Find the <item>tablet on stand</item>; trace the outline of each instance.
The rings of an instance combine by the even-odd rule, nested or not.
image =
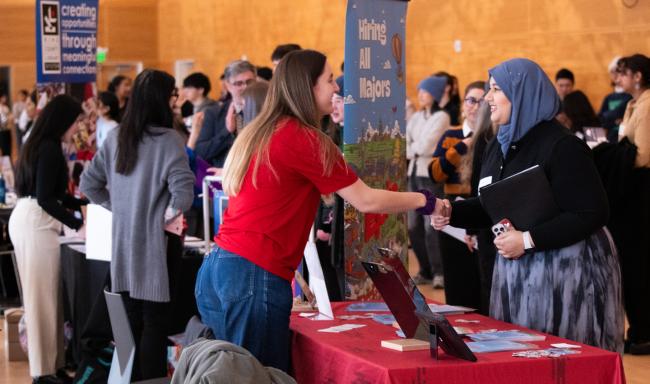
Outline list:
[[[476,357],[469,349],[462,339],[455,331],[443,315],[439,314],[434,314],[428,306],[424,297],[418,289],[395,251],[385,248],[377,248],[378,253],[381,257],[381,262],[362,261],[362,265],[369,275],[391,312],[395,317],[406,338],[413,338],[430,342],[431,355],[434,359],[438,359],[438,345],[448,354],[469,361],[477,361]]]

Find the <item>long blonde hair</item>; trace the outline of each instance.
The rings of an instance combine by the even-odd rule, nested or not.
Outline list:
[[[490,118],[491,114],[489,104],[485,101],[479,108],[477,112],[477,117],[475,130],[473,134],[473,138],[467,150],[467,154],[462,157],[460,170],[461,182],[464,183],[469,184],[471,181],[473,171],[473,164],[475,148],[478,143],[482,141],[485,143],[489,142],[496,134],[496,127],[492,122]]]
[[[235,197],[239,192],[254,155],[252,180],[253,186],[257,188],[257,174],[262,161],[277,176],[272,166],[269,151],[270,140],[277,129],[279,121],[288,117],[296,118],[301,125],[318,139],[320,157],[325,176],[330,175],[337,160],[339,149],[320,129],[320,116],[312,89],[325,68],[326,58],[322,53],[311,50],[299,50],[288,53],[280,62],[271,81],[268,93],[259,115],[245,127],[235,141],[225,161],[223,187],[227,195]]]

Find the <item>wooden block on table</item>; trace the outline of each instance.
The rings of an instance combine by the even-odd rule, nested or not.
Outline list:
[[[396,350],[402,352],[408,351],[412,351],[425,350],[430,348],[430,342],[417,339],[396,339],[392,340],[381,340],[381,346],[385,348]]]

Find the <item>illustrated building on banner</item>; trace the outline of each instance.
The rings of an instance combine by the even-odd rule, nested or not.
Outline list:
[[[405,59],[405,21],[407,2],[394,0],[348,0],[346,27],[344,93],[345,114],[344,131],[344,152],[347,161],[365,183],[372,187],[398,191],[406,191],[405,120]],[[380,297],[359,261],[376,258],[375,247],[387,247],[397,252],[405,262],[407,254],[408,233],[405,214],[390,215],[382,214],[362,214],[346,202],[344,215],[345,241],[346,298],[358,300],[376,300]]]

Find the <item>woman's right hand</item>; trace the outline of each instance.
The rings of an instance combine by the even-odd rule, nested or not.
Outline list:
[[[226,129],[231,133],[235,133],[236,129],[237,129],[236,118],[236,114],[237,114],[235,102],[233,101],[229,106],[225,120],[226,124]]]
[[[465,244],[467,245],[469,251],[472,252],[474,251],[474,248],[477,242],[476,236],[466,234],[464,237]]]
[[[193,150],[195,149],[203,124],[204,118],[204,112],[197,112],[192,118],[192,125],[190,133],[187,144],[187,146]]]
[[[442,200],[437,198],[436,206],[432,215],[431,216],[431,225],[437,230],[441,230],[448,225],[450,221],[451,213],[452,209],[450,201],[446,199]]]
[[[193,115],[192,122],[192,129],[191,127],[192,132],[196,132],[197,137],[199,135],[203,125],[204,117],[204,112],[198,112]]]

